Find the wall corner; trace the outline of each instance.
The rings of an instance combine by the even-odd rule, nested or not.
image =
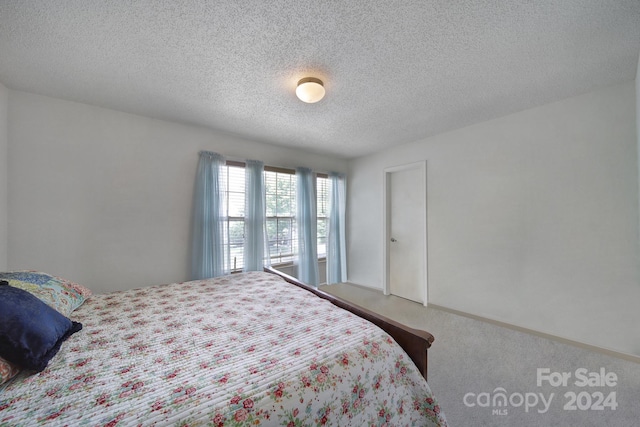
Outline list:
[[[639,53],[638,63],[636,71],[635,85],[636,93],[635,111],[636,125],[636,135],[637,143],[636,148],[637,152],[638,176],[638,205],[639,211],[638,220],[640,225],[640,55]],[[640,243],[640,226],[639,231],[638,240]],[[638,264],[640,269],[640,261]]]
[[[0,271],[6,271],[8,262],[8,165],[8,106],[9,90],[0,82]]]

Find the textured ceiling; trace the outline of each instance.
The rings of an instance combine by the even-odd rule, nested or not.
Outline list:
[[[50,0],[0,0],[0,81],[7,87],[173,121],[202,125],[259,141],[300,148],[350,158],[593,90],[597,87],[634,80],[640,49],[640,0],[323,0],[181,0]],[[317,104],[305,104],[294,98],[296,80],[309,75],[323,78],[328,95]]]

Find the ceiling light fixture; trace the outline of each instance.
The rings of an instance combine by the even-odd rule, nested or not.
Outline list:
[[[297,85],[296,92],[297,97],[302,101],[306,103],[314,103],[319,101],[323,98],[325,94],[325,90],[323,86],[323,83],[320,79],[312,77],[306,77],[299,80]]]

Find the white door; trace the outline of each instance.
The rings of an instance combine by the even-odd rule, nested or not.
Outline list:
[[[391,294],[422,303],[426,303],[426,176],[425,164],[418,164],[387,173],[388,186],[387,190],[389,243],[388,241],[389,289]]]

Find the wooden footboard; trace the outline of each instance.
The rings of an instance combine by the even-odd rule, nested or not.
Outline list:
[[[427,351],[434,340],[434,336],[425,331],[414,329],[381,315],[332,295],[311,286],[303,283],[291,276],[269,267],[265,267],[264,271],[278,275],[291,284],[298,286],[320,297],[329,301],[335,305],[359,316],[378,326],[394,338],[394,339],[405,351],[413,361],[425,379],[427,379]]]

